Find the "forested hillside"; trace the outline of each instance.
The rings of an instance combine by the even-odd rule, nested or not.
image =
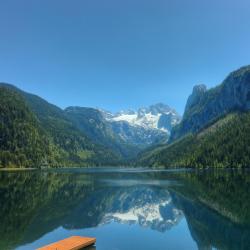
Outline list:
[[[30,167],[36,165],[41,165],[41,163],[47,161],[51,163],[52,158],[51,155],[53,150],[52,146],[39,125],[37,120],[25,103],[22,97],[16,93],[4,87],[0,87],[0,158],[0,167],[10,167],[17,166]]]
[[[229,74],[222,84],[214,88],[207,90],[206,85],[198,85],[193,88],[193,92],[189,97],[187,101],[183,119],[177,126],[173,128],[169,144],[153,148],[140,154],[138,158],[138,164],[143,166],[166,167],[250,167],[250,66],[245,66]]]
[[[93,108],[71,107],[63,110],[56,106],[35,95],[27,93],[9,84],[0,83],[1,105],[0,126],[0,167],[34,167],[49,166],[53,167],[68,166],[96,166],[129,164],[147,166],[160,167],[250,167],[250,66],[246,66],[229,74],[222,84],[208,91],[205,85],[194,86],[193,93],[188,98],[183,118],[180,124],[175,113],[170,121],[172,125],[177,124],[172,130],[169,144],[156,145],[154,132],[159,133],[159,129],[150,129],[131,124],[127,121],[111,121],[106,116],[112,115]],[[154,109],[165,107],[162,103],[151,107],[150,111],[144,112],[144,123],[150,116],[154,121],[153,126],[159,125],[155,118],[162,114]],[[138,117],[135,113],[121,114],[128,119]],[[146,150],[137,155],[142,148]],[[169,106],[165,111],[168,116]],[[121,122],[122,126],[116,126]],[[150,140],[154,137],[154,143]],[[147,144],[148,138],[151,142]],[[151,115],[155,112],[156,116]]]
[[[96,143],[100,144],[108,148],[114,152],[118,156],[122,159],[134,157],[140,151],[140,147],[131,143],[129,143],[122,139],[120,135],[112,128],[112,124],[105,119],[101,111],[93,108],[81,107],[69,107],[64,110],[64,112],[66,115],[81,132],[85,134],[90,138]]]
[[[182,137],[189,133],[197,133],[206,126],[222,117],[223,116],[233,111],[246,111],[250,109],[250,66],[245,66],[229,74],[229,75],[221,84],[216,87],[211,89],[207,89],[205,85],[198,85],[193,88],[193,92],[189,97],[187,101],[183,118],[180,124],[175,127],[172,131],[170,141],[173,141]]]
[[[229,114],[216,122],[203,129],[197,134],[190,134],[177,141],[174,142],[167,146],[163,146],[141,154],[139,157],[138,164],[143,166],[164,167],[242,167],[250,167],[250,112],[244,113],[235,113]]]
[[[0,84],[0,101],[1,107],[0,111],[1,127],[0,137],[1,143],[0,157],[1,167],[34,167],[49,166],[53,167],[58,166],[93,166],[114,164],[118,162],[118,157],[111,151],[100,145],[95,144],[73,125],[71,121],[67,118],[61,110],[55,106],[48,103],[38,96],[28,94],[17,89],[10,85]]]

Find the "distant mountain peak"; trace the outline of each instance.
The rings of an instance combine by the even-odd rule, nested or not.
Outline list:
[[[203,93],[207,90],[207,86],[204,84],[198,84],[194,86],[193,89],[193,93]]]
[[[132,126],[141,127],[148,130],[160,130],[165,133],[169,134],[172,127],[180,122],[180,117],[178,113],[167,105],[162,103],[158,103],[148,107],[144,107],[140,108],[136,111],[130,109],[126,111],[121,111],[114,114],[108,113],[104,111],[105,113],[104,117],[108,120],[112,122],[126,122]]]

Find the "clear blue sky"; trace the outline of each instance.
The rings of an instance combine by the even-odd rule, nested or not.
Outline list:
[[[188,96],[196,83],[206,83],[209,87],[219,84],[229,72],[241,66],[250,64],[250,0],[111,0],[0,0],[0,81],[9,82],[27,91],[35,93],[63,108],[70,105],[101,107],[112,111],[149,105],[158,102],[163,102],[175,108],[182,113]]]

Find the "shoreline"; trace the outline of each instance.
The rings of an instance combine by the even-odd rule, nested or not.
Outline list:
[[[28,171],[26,170],[30,171],[33,170],[37,170],[37,168],[0,168],[0,172],[3,171],[3,172],[6,171]]]

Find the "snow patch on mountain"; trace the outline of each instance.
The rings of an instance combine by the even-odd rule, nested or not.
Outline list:
[[[101,110],[103,117],[110,126],[114,134],[118,135],[121,140],[125,143],[137,145],[143,148],[149,145],[156,143],[163,143],[167,142],[173,127],[180,122],[181,118],[175,110],[164,104],[160,103],[145,108],[141,108],[136,111],[133,110],[121,111],[117,113],[112,113],[108,111]]]
[[[132,125],[137,126],[141,126],[147,129],[149,128],[152,129],[158,129],[158,124],[161,114],[153,115],[152,113],[148,113],[141,117],[138,117],[138,114],[125,115],[115,116],[113,119],[113,121],[126,121]],[[162,128],[160,128],[164,131],[166,131],[166,129]]]
[[[130,125],[135,126],[143,127],[145,129],[154,129],[164,131],[164,132],[169,134],[172,127],[180,122],[180,117],[176,111],[167,105],[160,103],[159,103],[146,108],[141,108],[136,111],[131,110],[118,112],[118,113],[111,115],[111,113],[106,114],[106,118],[107,120],[116,122],[123,121],[128,122]],[[165,123],[160,120],[163,116],[170,119],[165,119]]]

